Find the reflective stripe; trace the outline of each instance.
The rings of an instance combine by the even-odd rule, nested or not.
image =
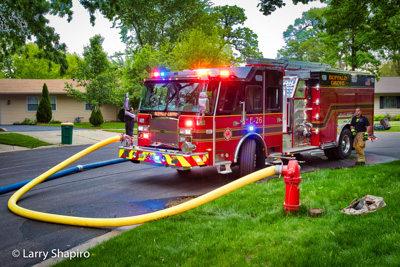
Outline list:
[[[191,166],[186,159],[182,156],[177,156],[178,160],[180,163],[182,167],[191,167]]]
[[[132,150],[120,148],[119,151],[119,157],[122,158],[133,159],[133,153],[136,152],[138,156],[135,160],[154,163],[170,165],[180,167],[180,166],[185,167],[191,167],[200,166],[208,164],[209,156],[208,154],[202,155],[192,155],[194,156],[189,155],[185,156],[177,155],[173,155],[160,153]],[[155,156],[161,157],[159,160],[155,160]],[[161,160],[164,155],[166,162]],[[126,155],[128,151],[130,154]]]
[[[200,156],[196,155],[197,156],[192,156],[192,157],[197,165],[204,165],[205,164]]]

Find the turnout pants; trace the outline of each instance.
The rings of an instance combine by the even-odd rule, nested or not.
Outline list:
[[[365,156],[364,151],[365,145],[364,136],[364,132],[358,132],[354,138],[353,142],[353,146],[355,149],[357,154],[358,160],[358,162],[365,162]]]

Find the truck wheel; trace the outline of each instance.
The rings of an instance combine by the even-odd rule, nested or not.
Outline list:
[[[333,150],[334,156],[338,159],[344,159],[349,157],[351,153],[352,149],[352,138],[350,130],[346,128],[342,132],[339,139],[338,147],[337,147]]]
[[[239,163],[240,175],[242,177],[251,173],[255,171],[256,164],[255,159],[256,161],[256,141],[252,139],[246,139],[243,144],[240,151]]]

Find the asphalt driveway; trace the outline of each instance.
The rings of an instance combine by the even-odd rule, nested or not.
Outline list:
[[[0,128],[2,128],[6,129],[7,132],[31,132],[50,131],[61,131],[61,127],[47,126],[27,125],[0,125]],[[87,130],[85,129],[79,128],[75,128],[74,126],[74,130]]]

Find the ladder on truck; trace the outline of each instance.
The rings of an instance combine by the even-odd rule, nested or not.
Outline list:
[[[246,66],[272,67],[279,67],[285,70],[324,70],[333,68],[328,64],[324,63],[311,62],[282,59],[275,59],[261,58],[259,59],[247,59],[246,62]]]

